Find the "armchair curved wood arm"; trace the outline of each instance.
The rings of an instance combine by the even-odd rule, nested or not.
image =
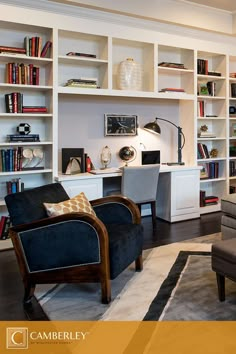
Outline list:
[[[107,215],[106,212],[109,214],[110,206],[116,204],[123,207],[119,208],[129,212],[131,217],[130,221],[134,224],[141,224],[141,216],[140,211],[137,205],[130,199],[124,196],[120,195],[113,195],[101,198],[90,201],[91,204],[94,208],[96,212],[98,206],[102,206],[103,208],[104,213],[104,217],[100,217],[98,218],[102,219]],[[123,212],[121,216],[121,213],[119,216],[120,218],[123,216]]]

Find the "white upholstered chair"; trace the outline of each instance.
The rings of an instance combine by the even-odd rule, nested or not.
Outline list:
[[[158,180],[159,176],[160,164],[149,164],[151,165],[131,166],[125,166],[121,169],[123,170],[122,176],[121,187],[121,194],[129,198],[135,202],[141,210],[141,205],[147,204],[151,204],[152,218],[153,228],[157,227],[156,226],[156,203]]]

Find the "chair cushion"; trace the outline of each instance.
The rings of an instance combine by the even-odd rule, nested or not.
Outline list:
[[[221,199],[221,207],[222,211],[226,214],[231,215],[236,218],[236,195],[234,194],[232,194],[226,197]]]
[[[76,212],[83,212],[88,213],[94,216],[96,216],[96,215],[90,203],[87,198],[83,192],[80,193],[80,194],[68,200],[58,203],[43,203],[46,209],[48,217],[49,216],[55,216]]]
[[[12,224],[14,226],[42,219],[47,217],[46,209],[43,205],[44,202],[52,203],[56,203],[70,199],[63,187],[60,183],[52,183],[38,187],[21,192],[9,194],[5,197],[5,201],[8,209]]]
[[[236,239],[228,239],[230,240],[226,240],[219,242],[218,242],[212,245],[212,255],[223,259],[230,263],[235,263],[236,265]]]
[[[135,224],[110,224],[106,225],[109,236],[109,242],[110,264],[110,276],[112,280],[121,273],[125,269],[142,253],[143,243],[143,226]]]

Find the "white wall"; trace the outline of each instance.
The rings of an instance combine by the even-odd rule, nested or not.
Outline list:
[[[147,150],[157,149],[161,151],[161,162],[173,161],[177,161],[177,129],[168,123],[160,122],[162,133],[160,136],[152,134],[142,129],[145,124],[154,120],[156,116],[166,118],[175,123],[178,116],[178,105],[173,101],[168,106],[168,112],[166,109],[166,102],[162,100],[137,100],[122,98],[106,98],[92,97],[86,98],[79,96],[71,95],[59,100],[59,152],[61,156],[61,147],[84,147],[91,158],[96,168],[101,167],[100,160],[100,154],[103,147],[108,145],[112,152],[112,162],[110,166],[120,166],[123,164],[118,155],[119,149],[127,145],[133,145],[138,152],[136,160],[131,164],[136,164],[140,163],[140,143],[144,144]],[[138,135],[134,137],[104,137],[104,113],[127,114],[134,114],[138,115],[138,122],[139,124]],[[61,166],[61,159],[59,156],[59,170]]]

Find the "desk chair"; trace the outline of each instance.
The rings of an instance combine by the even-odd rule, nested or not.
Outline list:
[[[123,170],[121,186],[121,194],[129,198],[135,202],[138,206],[141,212],[141,205],[147,204],[151,204],[152,220],[153,228],[157,227],[156,226],[156,206],[157,188],[159,175],[160,165],[158,164],[149,164],[151,165],[131,166],[123,167]]]

